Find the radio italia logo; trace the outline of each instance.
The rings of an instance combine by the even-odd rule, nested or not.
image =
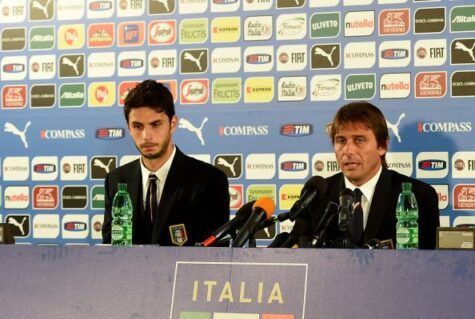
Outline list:
[[[308,268],[307,264],[239,263],[226,262],[220,263],[216,262],[177,262],[176,267],[170,319],[213,318],[228,319],[247,318],[286,319],[302,319],[306,296],[306,281]],[[262,276],[263,272],[267,276]]]

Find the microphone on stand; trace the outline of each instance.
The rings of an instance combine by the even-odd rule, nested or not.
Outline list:
[[[333,202],[329,202],[319,222],[314,231],[315,236],[312,242],[312,248],[321,247],[325,244],[327,237],[327,232],[334,219],[338,216],[337,211],[338,213],[338,204]]]
[[[251,215],[236,236],[236,238],[233,244],[233,247],[243,247],[249,238],[253,236],[258,229],[260,223],[270,218],[273,213],[275,209],[275,205],[271,198],[266,197],[262,197],[255,201],[253,206]]]
[[[208,247],[220,242],[223,238],[227,240],[231,237],[234,237],[235,231],[243,225],[249,218],[253,210],[253,206],[256,201],[252,201],[243,205],[236,213],[235,217],[220,227],[216,230],[206,239],[197,246]]]
[[[319,176],[314,176],[308,180],[305,184],[302,190],[300,195],[300,199],[296,201],[292,207],[289,212],[289,220],[293,221],[305,210],[316,197],[321,196],[325,193],[327,187],[327,183],[325,179]]]

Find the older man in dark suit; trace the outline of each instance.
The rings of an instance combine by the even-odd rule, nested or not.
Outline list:
[[[438,199],[435,190],[429,185],[388,169],[385,158],[388,147],[389,135],[386,121],[381,111],[373,105],[367,102],[355,102],[343,106],[336,114],[331,127],[331,137],[337,161],[342,172],[327,178],[327,189],[321,200],[308,209],[296,222],[294,229],[305,230],[300,234],[292,233],[294,238],[309,239],[313,231],[320,221],[329,202],[338,203],[340,193],[343,189],[348,188],[360,196],[359,204],[360,218],[352,218],[350,227],[352,245],[359,247],[373,239],[382,240],[391,240],[395,245],[397,220],[395,213],[398,196],[402,188],[402,183],[410,182],[418,203],[419,213],[418,221],[419,227],[419,248],[426,249],[434,249],[436,241],[436,229],[439,225]],[[336,219],[328,228],[328,241],[338,245],[340,239],[349,236],[341,232]],[[306,239],[300,242],[308,242]]]
[[[118,168],[108,174],[105,180],[105,208],[102,232],[104,243],[111,243],[111,208],[113,198],[118,188],[118,183],[126,183],[133,203],[133,244],[149,244],[190,246],[205,239],[211,232],[229,220],[229,203],[228,182],[225,174],[213,166],[187,156],[174,145],[172,137],[177,127],[177,119],[174,108],[173,97],[167,88],[154,80],[146,80],[130,91],[125,100],[124,112],[130,134],[141,156],[139,159]]]

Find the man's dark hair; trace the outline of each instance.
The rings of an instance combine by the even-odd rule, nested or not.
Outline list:
[[[389,138],[389,134],[386,120],[382,112],[374,105],[368,102],[362,101],[354,102],[345,105],[339,109],[334,118],[332,123],[330,135],[333,143],[335,142],[335,136],[340,128],[344,125],[349,124],[361,124],[373,131],[374,135],[375,135],[378,147],[387,149]],[[385,153],[381,157],[381,164],[387,168],[387,163],[385,157]]]
[[[150,79],[142,82],[135,87],[127,94],[124,105],[124,115],[128,124],[129,118],[129,114],[132,109],[142,107],[149,107],[153,109],[158,113],[163,112],[167,115],[170,121],[175,114],[175,109],[172,95],[168,89],[163,84]]]

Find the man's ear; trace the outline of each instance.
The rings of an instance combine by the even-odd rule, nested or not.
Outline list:
[[[170,123],[170,129],[171,133],[174,133],[175,132],[177,127],[178,119],[176,115],[175,115],[171,118]]]

